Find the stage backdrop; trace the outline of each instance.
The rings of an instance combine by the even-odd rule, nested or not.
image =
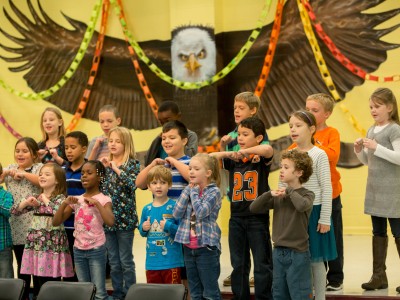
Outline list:
[[[210,37],[216,41],[218,47],[232,31],[247,33],[239,39],[241,45],[245,42],[249,33],[256,25],[266,1],[260,0],[243,1],[239,0],[206,0],[202,1],[184,0],[132,0],[123,2],[128,28],[139,42],[155,41],[159,48],[169,44],[172,37],[171,32],[179,26],[200,25],[211,29]],[[380,83],[373,81],[365,81],[342,90],[344,100],[338,103],[328,123],[340,130],[342,142],[351,143],[362,134],[354,127],[366,129],[372,124],[368,104],[369,95],[378,87],[384,86],[392,89],[400,101],[399,81]],[[363,205],[367,172],[366,166],[349,169],[340,168],[343,188],[342,198],[345,234],[367,234],[371,232],[370,218],[363,214]],[[41,138],[39,123],[42,111],[53,104],[43,100],[26,100],[0,87],[0,112],[6,119],[10,126],[23,136],[31,136],[37,140]],[[64,28],[74,30],[64,16],[88,24],[95,0],[81,1],[77,0],[63,1],[41,0],[41,7],[48,17]],[[236,90],[218,83],[213,86],[207,87],[209,95],[215,96],[219,89],[226,92],[230,99],[218,98],[211,108],[220,111],[205,124],[196,125],[185,120],[189,128],[198,127],[218,127],[221,135],[225,134],[232,125],[232,92]],[[17,90],[29,93],[33,92],[23,77],[35,68],[34,66],[21,72],[10,71],[8,68],[22,66],[22,62],[10,62],[0,59],[0,79]],[[145,130],[132,130],[136,151],[145,151],[160,130],[151,118],[151,109],[145,108],[148,115],[139,127],[131,124],[130,128],[157,128]],[[387,50],[387,59],[382,59],[372,74],[384,77],[398,74],[400,67],[400,49]],[[0,124],[0,162],[5,166],[13,162],[13,151],[16,139],[4,126]],[[10,18],[16,20],[16,24],[22,24],[9,2],[1,0],[0,28],[12,36],[21,37],[21,29],[17,30],[5,16],[3,9],[8,11]],[[111,8],[108,19],[106,35],[120,40],[124,39],[118,17]],[[278,139],[289,134],[288,125],[282,119],[270,122],[268,132],[271,140]],[[75,129],[85,132],[91,138],[102,133],[98,121],[82,118]],[[388,0],[379,5],[362,13],[377,13],[400,8],[400,3],[396,0]],[[193,101],[199,95],[194,91],[181,96],[182,91],[172,86],[164,95],[174,98]],[[226,234],[229,215],[229,203],[225,200],[219,223]],[[32,14],[29,10],[26,0],[13,0],[14,5],[33,22]],[[143,205],[151,201],[151,195],[147,192],[137,191],[138,212],[141,212]],[[400,23],[400,15],[396,12],[388,21],[378,24],[376,29],[388,28]],[[392,44],[400,43],[400,30],[396,29],[380,39]],[[0,33],[0,45],[16,48],[21,46],[11,41],[7,34]],[[272,6],[262,25],[270,24],[274,19],[277,1],[272,1]],[[163,99],[162,84],[153,88],[149,85],[159,104]],[[312,1],[313,7],[321,7],[320,12],[324,10],[326,19],[326,4],[334,1]],[[220,57],[216,56],[216,72],[229,61],[227,57]],[[273,172],[270,176],[270,185],[273,189],[277,186],[278,172]],[[17,57],[5,48],[0,49],[0,57]],[[63,110],[63,116],[66,126],[71,121],[73,114]],[[88,106],[87,116],[97,116],[97,106]],[[70,99],[52,101],[60,107],[66,107]],[[32,7],[41,16],[37,0],[32,0]],[[59,81],[59,73],[49,74],[49,78],[55,82]],[[286,99],[282,103],[285,107],[284,111],[290,110],[290,99]],[[314,58],[310,57],[309,64],[316,70]],[[246,64],[239,65],[237,73],[246,69]],[[262,66],[262,58],[261,65],[252,72],[259,75]],[[283,18],[283,26],[289,26],[291,21]],[[286,98],[290,98],[291,87],[288,85]],[[355,42],[353,46],[356,53],[358,47],[364,47]],[[296,28],[303,27],[298,17],[292,22],[300,22]],[[142,64],[143,72],[149,73],[146,66]],[[276,53],[278,59],[282,60],[282,53]],[[40,39],[44,36],[37,35],[32,40]],[[95,29],[99,31],[100,17]],[[340,12],[332,11],[332,18]],[[293,6],[294,0],[288,0],[289,4]],[[171,76],[171,69],[164,71]],[[312,76],[319,77],[318,70]],[[265,108],[264,118],[269,115]],[[287,74],[291,73],[293,69],[288,69]],[[191,79],[182,77],[185,82]],[[231,80],[228,74],[226,82]],[[310,76],[309,81],[316,80]],[[263,101],[269,101],[263,96]],[[269,106],[264,102],[263,107]],[[277,80],[276,76],[270,80]],[[200,135],[208,132],[199,132]]]

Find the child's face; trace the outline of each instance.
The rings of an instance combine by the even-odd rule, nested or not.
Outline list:
[[[116,118],[114,112],[108,111],[104,111],[99,113],[99,120],[101,128],[106,136],[107,134],[108,136],[108,132],[112,129],[120,125],[121,121],[121,118]]]
[[[48,135],[57,134],[58,134],[59,130],[59,127],[63,124],[63,120],[62,119],[58,119],[57,115],[54,112],[50,111],[46,111],[43,116],[42,121],[42,125],[44,129],[44,130]]]
[[[157,117],[158,115],[158,119],[162,127],[165,123],[166,123],[170,121],[177,120],[181,119],[180,118],[180,114],[175,114],[171,111],[170,110],[168,111],[158,112]]]
[[[280,173],[279,178],[281,182],[286,183],[290,186],[294,184],[298,184],[299,182],[299,178],[302,174],[302,171],[296,170],[295,167],[295,163],[291,160],[290,160],[286,158],[282,160],[280,166]]]
[[[23,142],[18,143],[15,148],[14,155],[15,160],[19,167],[24,169],[28,168],[32,166],[34,162],[34,159],[30,151],[25,142],[21,141]]]
[[[96,169],[94,165],[90,163],[86,163],[82,168],[81,174],[81,178],[82,186],[87,190],[99,186],[101,178],[97,175]]]
[[[240,100],[236,100],[234,104],[234,113],[235,123],[238,124],[243,120],[250,117],[254,116],[256,114],[257,110],[255,107],[251,109],[250,108],[246,102]]]
[[[314,100],[307,100],[306,103],[306,110],[313,114],[315,117],[317,126],[321,125],[319,124],[324,124],[331,114],[331,112],[327,112],[322,105],[322,104]]]
[[[384,125],[388,123],[390,119],[390,114],[392,111],[392,106],[379,103],[370,100],[369,104],[370,108],[370,112],[377,125]]]
[[[202,188],[206,186],[208,184],[210,176],[211,176],[211,170],[206,170],[205,165],[200,159],[196,158],[192,158],[190,161],[189,166],[189,171],[190,183],[193,184],[198,185]]]
[[[184,148],[187,142],[187,138],[182,139],[180,135],[179,134],[178,129],[172,129],[167,132],[163,133],[162,134],[162,142],[161,144],[168,156],[176,158],[180,158],[180,157],[184,155]]]
[[[71,137],[67,137],[65,140],[65,151],[68,161],[72,163],[75,162],[79,161],[83,161],[84,157],[86,153],[87,147],[83,147],[83,146],[79,144],[79,140],[77,138]]]
[[[167,194],[170,187],[170,186],[167,181],[164,180],[160,178],[158,179],[153,178],[153,180],[148,184],[148,188],[152,193],[154,196],[154,198],[161,198],[166,197]]]
[[[111,133],[108,139],[108,147],[111,154],[115,157],[116,157],[120,156],[124,154],[125,148],[121,141],[121,139],[118,134],[115,131]]]
[[[43,166],[45,167],[42,167],[39,173],[39,184],[42,189],[46,190],[53,189],[56,187],[57,183],[55,175],[52,167],[48,166],[50,167]]]
[[[290,134],[292,141],[298,144],[311,143],[311,137],[313,132],[314,126],[310,127],[302,120],[293,116],[289,119]]]
[[[252,129],[247,128],[240,125],[239,124],[238,131],[238,135],[237,140],[239,145],[241,149],[245,149],[259,145],[262,140],[263,140],[263,136],[262,135],[256,136]]]

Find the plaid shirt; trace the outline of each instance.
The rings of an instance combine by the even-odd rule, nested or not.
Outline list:
[[[173,217],[181,220],[178,230],[175,236],[175,241],[184,244],[189,244],[190,230],[191,217],[193,210],[196,218],[195,226],[198,242],[200,247],[211,246],[215,246],[221,251],[221,246],[220,242],[221,232],[217,222],[218,214],[221,207],[221,196],[219,188],[213,183],[203,189],[202,193],[200,196],[198,187],[191,188],[189,185],[184,189],[174,208]]]
[[[12,241],[10,223],[9,225],[10,210],[13,204],[13,198],[11,194],[12,193],[7,192],[1,185],[0,187],[0,251],[2,251],[7,248],[12,246],[13,245]]]

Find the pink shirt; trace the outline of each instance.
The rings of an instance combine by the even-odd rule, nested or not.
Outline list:
[[[81,250],[87,250],[95,248],[103,245],[106,239],[103,227],[103,220],[99,211],[95,206],[90,206],[84,202],[84,196],[77,196],[78,200],[78,203],[70,206],[75,210],[75,228],[74,235],[75,239],[74,246],[75,247]],[[102,192],[92,197],[93,198],[99,201],[102,206],[104,206],[111,201],[111,197],[105,196]]]

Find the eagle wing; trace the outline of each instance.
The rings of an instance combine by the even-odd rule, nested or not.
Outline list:
[[[3,9],[5,16],[12,25],[21,34],[22,38],[16,37],[0,29],[5,36],[20,47],[0,45],[4,50],[17,55],[12,57],[0,56],[4,60],[17,65],[9,68],[13,72],[28,71],[23,77],[31,89],[36,92],[40,92],[53,86],[65,74],[76,55],[87,27],[84,23],[72,19],[64,15],[73,28],[69,30],[55,23],[38,4],[42,19],[32,5],[31,0],[27,0],[28,6],[33,18],[33,22],[18,9],[11,0],[10,7],[24,27],[15,21],[5,9]],[[128,44],[123,40],[111,37],[105,36],[99,69],[84,116],[97,121],[99,108],[106,104],[114,104],[119,110],[124,126],[140,130],[155,128],[159,125],[140,87],[128,50]],[[94,55],[98,33],[95,32],[83,60],[70,80],[58,91],[46,99],[46,100],[71,113],[75,112],[86,87]],[[145,52],[154,62],[162,67],[170,68],[169,41],[154,41],[145,42],[141,45]],[[171,96],[172,88],[166,83],[160,80],[145,66],[141,62],[141,67],[145,75],[147,82],[153,91],[158,91],[153,97],[157,100]]]

